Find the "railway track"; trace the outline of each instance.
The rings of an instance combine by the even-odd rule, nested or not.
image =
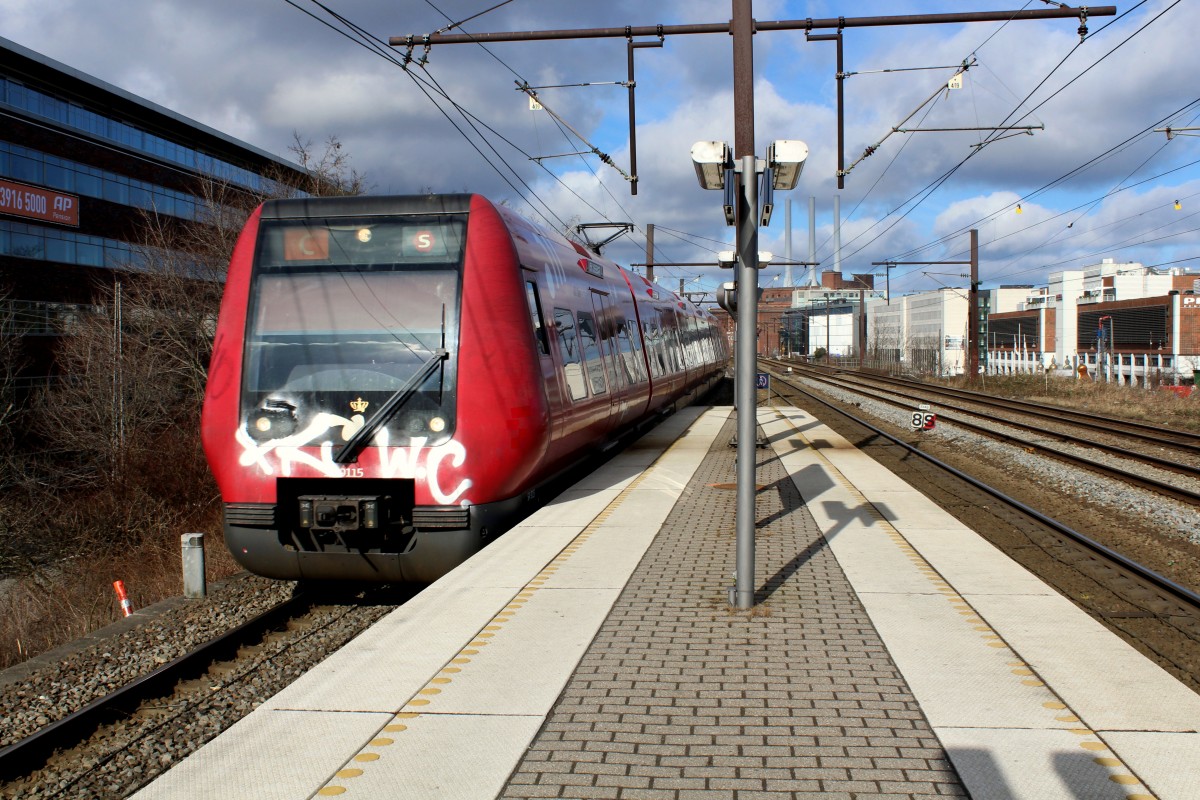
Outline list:
[[[1141,444],[1160,449],[1160,454],[1109,443],[1099,438],[1094,426],[1117,427],[1122,421],[1086,414],[1088,428],[1080,435],[1020,420],[997,416],[996,410],[1011,410],[1009,403],[973,393],[925,386],[914,382],[888,379],[861,378],[838,371],[815,370],[804,367],[798,374],[808,380],[863,394],[896,407],[911,410],[917,403],[937,403],[938,418],[977,433],[1046,455],[1150,490],[1191,505],[1200,506],[1200,467],[1185,460],[1191,448],[1185,440],[1191,433],[1155,427],[1156,433],[1130,431],[1119,434]],[[1038,409],[1035,416],[1054,420],[1056,409],[1015,401],[1021,405],[1033,405]],[[1090,455],[1096,451],[1120,458],[1129,468]],[[1187,481],[1157,476],[1143,467],[1184,476]],[[970,396],[968,402],[985,410],[971,408],[954,399],[964,394]],[[1048,439],[1075,447],[1064,449],[1044,443]],[[771,361],[776,368],[793,365]],[[999,427],[1017,430],[1019,434],[1007,433]],[[984,424],[973,423],[969,418],[984,420]],[[1174,434],[1176,438],[1166,439],[1164,434]]]
[[[1200,433],[1168,428],[1164,426],[1092,413],[1069,408],[1009,398],[1000,399],[980,392],[951,388],[893,376],[865,373],[815,365],[765,359],[765,363],[802,370],[807,376],[822,375],[869,387],[891,386],[899,393],[905,392],[948,405],[951,399],[976,405],[1001,414],[1018,414],[1056,424],[1072,423],[1084,428],[1093,434],[1101,432],[1107,435],[1120,435],[1139,444],[1164,448],[1200,456]]]
[[[1014,481],[1032,496],[1019,499],[974,475],[970,458],[955,466],[930,454],[929,439],[913,444],[858,415],[858,408],[820,395],[787,376],[777,376],[771,391],[789,404],[808,409],[860,448],[915,486],[1023,565],[1192,688],[1200,692],[1200,597],[1194,586],[1164,575],[1161,570],[1104,542],[1091,525],[1103,522],[1103,515],[1076,514],[1069,497],[1057,506],[1045,506],[1056,494],[1036,491],[1029,481]],[[1063,523],[1058,517],[1088,520],[1089,529]],[[1192,548],[1189,555],[1176,553],[1162,558],[1195,557],[1200,548]]]
[[[191,650],[172,661],[96,700],[34,733],[0,749],[0,780],[9,780],[28,773],[33,766],[44,764],[54,752],[77,745],[103,725],[128,718],[146,701],[169,694],[179,682],[198,677],[216,662],[234,657],[241,647],[260,641],[267,632],[285,625],[310,607],[311,601],[300,594],[271,608],[239,626]]]
[[[215,736],[410,596],[412,589],[375,588],[365,591],[360,588],[353,593],[299,592],[249,619],[59,719],[0,749],[0,798],[124,796]]]

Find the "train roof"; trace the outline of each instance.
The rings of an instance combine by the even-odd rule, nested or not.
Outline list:
[[[472,194],[426,194],[422,195],[367,195],[270,200],[263,204],[262,219],[290,219],[310,217],[343,216],[371,216],[389,214],[462,213],[470,211]]]

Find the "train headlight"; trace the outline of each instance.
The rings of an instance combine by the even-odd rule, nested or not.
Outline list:
[[[430,430],[436,433],[442,432],[446,428],[446,423],[444,419],[440,417],[433,417],[429,422],[429,426]]]
[[[372,237],[372,231],[368,228],[361,228],[356,233],[357,240],[362,243],[368,243]]]

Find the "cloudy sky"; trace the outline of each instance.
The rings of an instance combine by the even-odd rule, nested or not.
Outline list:
[[[459,29],[471,33],[728,22],[731,0],[406,0],[390,3],[352,0],[113,0],[0,0],[0,35],[276,154],[286,155],[294,134],[318,142],[337,136],[374,193],[480,191],[556,228],[583,222],[632,222],[637,229],[604,251],[624,264],[644,261],[646,224],[655,224],[657,262],[713,262],[718,250],[733,249],[733,229],[725,227],[718,193],[700,190],[688,155],[693,141],[733,139],[731,38],[726,35],[669,36],[661,47],[636,50],[638,195],[620,172],[594,156],[563,155],[597,148],[626,174],[630,169],[625,44],[621,39],[438,46],[408,72],[349,37],[331,11],[377,39],[432,32],[474,16]],[[980,230],[982,284],[1042,284],[1048,272],[1085,267],[1106,258],[1200,271],[1200,137],[1157,134],[1154,128],[1200,126],[1200,50],[1194,43],[1200,0],[1123,0],[1115,17],[1091,17],[1082,43],[1078,19],[845,29],[845,160],[854,167],[837,190],[836,50],[831,42],[807,42],[803,31],[762,32],[754,38],[757,153],[775,139],[804,139],[812,152],[796,190],[776,197],[777,212],[759,246],[784,257],[784,200],[792,198],[792,258],[807,261],[809,197],[817,199],[817,258],[824,269],[883,273],[870,262],[965,260],[969,228]],[[1048,0],[810,0],[755,0],[756,19],[776,20],[1049,8]],[[966,283],[958,266],[895,266],[890,277],[894,294]],[[684,266],[658,269],[660,282],[700,291],[732,277],[714,268]],[[540,96],[557,117],[531,109],[517,82],[541,88]],[[841,196],[841,260],[835,257],[833,207]],[[762,285],[783,286],[783,268],[764,270]],[[959,90],[944,86],[964,61],[970,64]],[[1037,126],[1031,132],[991,130],[999,126]],[[988,128],[936,133],[929,128]]]

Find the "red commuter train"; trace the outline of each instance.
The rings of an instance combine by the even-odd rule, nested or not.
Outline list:
[[[723,375],[728,357],[725,340],[712,315],[565,238],[475,194],[423,196],[320,198],[265,202],[249,219],[235,247],[220,312],[203,412],[203,444],[224,501],[226,542],[243,567],[269,577],[429,582],[447,572],[534,507],[547,482],[629,430],[709,387]]]

